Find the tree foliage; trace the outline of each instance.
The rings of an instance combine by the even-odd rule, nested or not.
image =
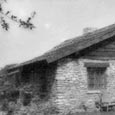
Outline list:
[[[3,4],[8,2],[6,1],[8,0],[0,0],[0,23],[1,27],[7,31],[9,30],[10,26],[6,19],[7,18],[17,23],[18,23],[19,27],[22,27],[26,29],[31,29],[31,30],[36,27],[34,25],[31,21],[34,17],[36,14],[35,10],[33,13],[32,11],[32,15],[27,18],[27,20],[23,20],[20,18],[19,18],[11,13],[11,11],[7,11],[5,12],[3,8]]]

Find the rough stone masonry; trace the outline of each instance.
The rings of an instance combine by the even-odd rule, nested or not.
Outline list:
[[[62,111],[78,111],[80,107],[80,105],[84,102],[85,102],[89,99],[93,99],[94,101],[99,100],[99,93],[103,91],[99,90],[89,90],[88,87],[88,80],[87,69],[84,65],[85,62],[94,62],[101,63],[105,62],[109,63],[109,67],[107,67],[106,72],[107,81],[106,88],[103,92],[104,93],[103,98],[105,98],[105,100],[113,101],[114,100],[115,102],[115,61],[113,60],[109,60],[105,61],[101,60],[81,59],[76,59],[66,58],[58,61],[58,63],[55,75],[55,80],[54,85],[52,91],[54,93],[55,97],[53,97],[53,100],[57,107]]]

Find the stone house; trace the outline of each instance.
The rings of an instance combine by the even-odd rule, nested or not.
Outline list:
[[[42,99],[46,101],[50,101],[52,104],[60,109],[60,111],[70,111],[68,110],[75,111],[79,108],[82,103],[88,101],[86,100],[91,99],[95,101],[99,100],[99,95],[102,94],[102,97],[103,101],[115,101],[115,24],[114,24],[107,27],[93,31],[81,36],[67,40],[52,49],[41,56],[37,57],[33,59],[9,68],[8,71],[7,75],[11,78],[11,76],[14,80],[13,85],[14,83],[16,87],[22,86],[20,85],[33,82],[34,84],[38,85],[37,89],[39,97]]]

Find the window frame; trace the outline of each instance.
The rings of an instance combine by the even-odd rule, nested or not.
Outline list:
[[[89,90],[97,90],[106,89],[107,83],[107,76],[106,72],[107,68],[109,65],[109,63],[85,63],[85,65],[87,73],[87,86]],[[101,81],[98,85],[98,87],[94,86],[92,87],[90,87],[90,80],[89,82],[90,78],[89,79],[90,76],[89,75],[88,68],[94,68],[92,69],[97,68],[97,70],[101,68],[101,69],[105,69],[102,71],[102,75],[103,79],[102,77],[103,81],[102,79],[103,82],[103,86],[99,86],[102,84]],[[93,83],[95,86],[96,83],[94,80],[95,83]],[[101,70],[100,69],[100,71],[101,71]],[[98,74],[99,74],[99,73],[98,72]],[[94,79],[95,79],[95,78],[94,77]]]

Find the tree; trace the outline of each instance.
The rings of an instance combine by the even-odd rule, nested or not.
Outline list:
[[[26,21],[25,21],[20,18],[19,18],[11,13],[12,12],[8,11],[5,12],[3,8],[3,4],[7,3],[7,0],[0,0],[0,23],[1,27],[7,31],[9,30],[10,26],[6,19],[7,18],[17,23],[18,23],[19,27],[22,27],[26,29],[31,29],[31,31],[34,27],[35,28],[34,24],[31,23],[31,21],[34,17],[36,14],[35,10],[33,13],[32,11],[32,15],[28,17]]]

